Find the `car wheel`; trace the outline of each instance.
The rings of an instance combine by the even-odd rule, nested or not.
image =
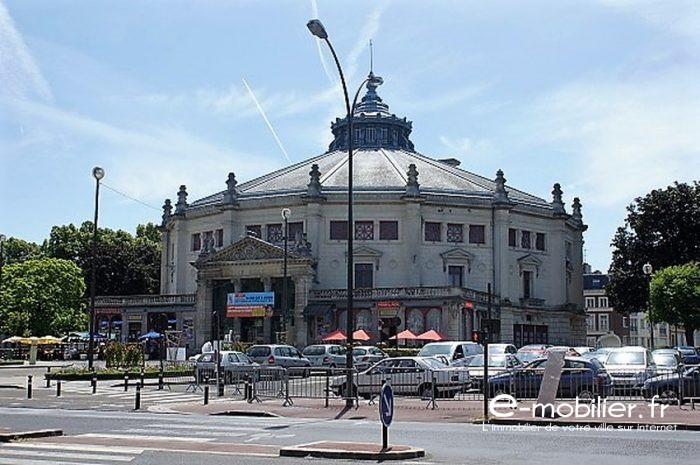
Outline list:
[[[434,394],[436,398],[437,396],[437,390],[432,387],[434,386],[430,383],[426,383],[418,387],[418,396],[424,399],[431,398]]]
[[[660,390],[659,394],[660,402],[668,404],[677,404],[679,398],[676,388],[668,386]]]
[[[577,395],[577,396],[581,402],[585,403],[589,403],[593,402],[597,398],[596,397],[592,389],[588,387],[583,387],[578,390]]]

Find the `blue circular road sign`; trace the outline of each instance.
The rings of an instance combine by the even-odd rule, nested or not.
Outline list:
[[[389,383],[385,383],[382,387],[380,393],[380,403],[379,401],[380,418],[384,426],[389,427],[393,421],[394,409],[394,402],[393,389]]]

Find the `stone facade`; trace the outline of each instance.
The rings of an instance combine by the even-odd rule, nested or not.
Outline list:
[[[555,184],[551,203],[509,187],[500,169],[493,180],[459,169],[453,159],[440,161],[417,153],[408,139],[412,122],[389,113],[372,87],[355,117],[364,123],[355,133],[354,172],[354,217],[355,309],[355,327],[364,329],[378,342],[408,327],[419,331],[435,329],[449,339],[467,339],[477,325],[488,324],[495,339],[523,344],[538,342],[581,345],[586,342],[586,323],[583,302],[582,255],[584,225],[579,200],[574,198],[572,214],[566,213],[560,186]],[[162,228],[161,294],[196,294],[195,327],[196,346],[215,336],[217,320],[221,336],[269,342],[285,339],[300,346],[319,339],[329,332],[345,326],[347,272],[347,132],[341,119],[333,124],[336,139],[325,154],[239,185],[230,173],[223,191],[188,204],[186,186],[180,188],[174,214],[169,200],[165,202]],[[226,293],[273,290],[277,299],[273,316],[253,322],[224,316]],[[280,303],[284,252],[281,210],[289,207],[288,264],[289,310],[285,326]],[[487,293],[490,284],[493,291],[490,308]]]

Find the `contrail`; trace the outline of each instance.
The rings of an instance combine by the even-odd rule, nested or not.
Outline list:
[[[255,96],[252,90],[244,78],[242,78],[242,81],[247,90],[255,104],[260,114],[264,120],[269,129],[281,150],[290,164],[292,163],[292,161],[273,127],[266,115],[262,107]]]
[[[338,84],[334,76],[330,71],[327,64],[323,54],[321,44],[321,40],[315,40],[319,56],[324,72],[331,83],[334,86]],[[319,18],[317,0],[311,0],[312,14],[312,18]]]

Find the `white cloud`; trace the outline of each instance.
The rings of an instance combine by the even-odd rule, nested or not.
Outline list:
[[[700,39],[700,3],[695,0],[676,0],[672,2],[665,0],[598,0],[603,4],[610,7],[642,18],[657,28],[688,38]]]
[[[389,5],[389,1],[378,2],[376,7],[369,12],[363,26],[355,43],[347,57],[346,72],[345,72],[347,81],[352,82],[358,68],[358,60],[363,53],[368,53],[369,49],[369,40],[375,37],[380,28],[382,15]],[[367,59],[367,70],[369,67],[369,59]]]
[[[0,2],[0,97],[6,97],[28,99],[39,99],[45,101],[51,101],[53,97],[50,89],[30,51],[16,28],[12,19],[4,5]]]

